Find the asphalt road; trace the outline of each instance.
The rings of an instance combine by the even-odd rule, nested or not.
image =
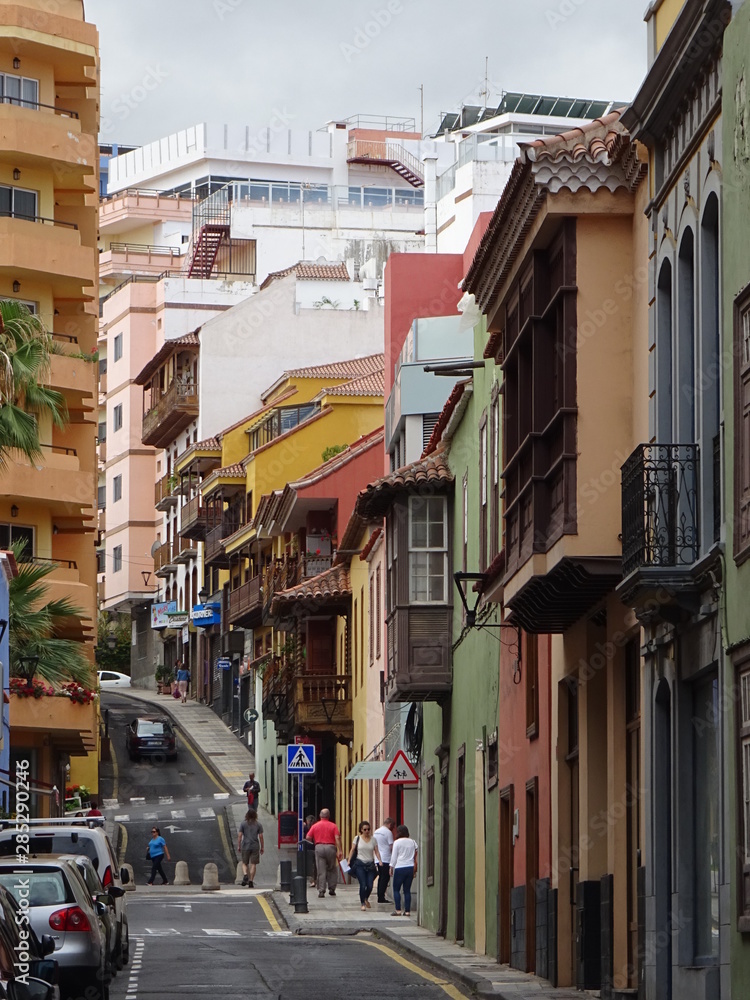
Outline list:
[[[353,995],[358,1000],[446,1000],[459,1000],[469,994],[418,967],[369,935],[342,938],[298,937],[280,929],[267,900],[230,887],[215,894],[185,893],[168,890],[161,894],[141,889],[127,896],[131,937],[131,963],[112,983],[111,1000],[132,1000],[213,997],[229,1000],[252,998],[282,1000],[352,1000]]]
[[[102,709],[109,709],[109,729],[113,760],[102,764],[100,775],[100,792],[104,812],[122,826],[120,845],[125,849],[121,860],[133,865],[137,885],[145,885],[150,872],[150,863],[146,859],[146,848],[153,826],[157,826],[166,841],[172,860],[164,865],[168,880],[173,882],[176,861],[187,861],[191,883],[201,884],[205,863],[212,862],[218,866],[220,882],[233,882],[236,871],[225,810],[230,798],[178,733],[178,759],[174,762],[146,759],[136,762],[130,761],[125,748],[125,729],[132,719],[144,713],[143,705],[116,692],[102,692]]]

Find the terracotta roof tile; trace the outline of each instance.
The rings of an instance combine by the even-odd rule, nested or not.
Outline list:
[[[295,264],[279,271],[270,273],[260,286],[260,290],[264,289],[275,280],[295,273],[297,280],[350,281],[351,276],[345,263],[340,261],[336,262],[320,262],[300,261]]]
[[[296,609],[304,610],[311,605],[317,607],[324,604],[343,603],[352,593],[348,567],[344,565],[336,565],[316,576],[308,579],[294,587],[276,594],[271,603],[271,615],[288,614]]]
[[[617,147],[620,135],[627,135],[627,131],[620,121],[622,111],[616,110],[603,117],[567,131],[535,140],[529,143],[520,144],[520,149],[525,150],[530,160],[538,162],[545,159],[559,160],[566,157],[578,160],[588,157],[593,160],[606,162]]]
[[[311,366],[285,371],[285,375],[294,378],[333,378],[352,379],[383,371],[385,363],[385,355],[382,353],[336,362],[316,366]]]
[[[200,340],[197,332],[193,332],[174,339],[167,340],[156,354],[144,367],[135,379],[135,384],[144,385],[159,368],[164,360],[174,353],[175,348],[195,348],[197,351],[200,347]]]
[[[384,396],[384,369],[349,381],[337,386],[329,387],[321,391],[326,395],[339,396]]]
[[[384,515],[394,498],[402,493],[415,493],[427,495],[441,491],[454,482],[454,474],[447,463],[448,449],[442,442],[433,452],[369,484],[366,489],[360,492],[355,507],[357,514],[368,519]]]
[[[211,437],[195,443],[191,446],[193,451],[215,450],[220,449],[221,445],[220,441],[218,437]]]

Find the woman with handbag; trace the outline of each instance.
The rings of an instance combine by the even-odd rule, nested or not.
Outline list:
[[[354,840],[347,860],[359,883],[361,910],[372,908],[369,900],[373,887],[377,871],[376,862],[381,863],[376,839],[372,836],[370,822],[362,821],[359,825],[359,834]]]

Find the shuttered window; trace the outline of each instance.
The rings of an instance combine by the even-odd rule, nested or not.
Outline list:
[[[746,933],[750,932],[750,669],[746,669],[738,675],[739,688],[738,713],[738,756],[739,786],[741,799],[738,811],[738,820],[740,876],[738,907],[739,915],[739,930]],[[743,666],[747,667],[748,661],[746,652]]]
[[[734,516],[734,556],[737,563],[744,562],[750,555],[750,284],[735,299],[734,316],[735,399],[734,456]]]

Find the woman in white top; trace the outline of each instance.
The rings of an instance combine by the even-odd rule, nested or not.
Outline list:
[[[359,883],[361,910],[372,908],[369,900],[376,874],[376,862],[381,862],[377,843],[371,832],[371,827],[369,821],[362,821],[359,825],[359,834],[354,840],[347,859]],[[352,859],[356,851],[356,858]]]
[[[395,909],[391,915],[401,915],[401,904],[400,895],[402,888],[404,895],[404,906],[403,915],[410,916],[411,896],[411,887],[413,879],[417,872],[417,861],[418,845],[409,835],[409,830],[404,824],[397,827],[390,864],[390,873],[393,878],[393,890]]]

